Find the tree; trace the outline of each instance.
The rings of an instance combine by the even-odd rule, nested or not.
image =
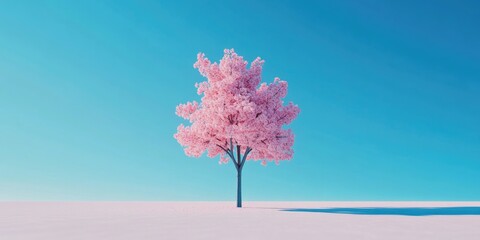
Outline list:
[[[191,125],[187,126],[180,124],[174,137],[184,148],[186,155],[196,157],[200,157],[206,150],[211,158],[220,155],[220,163],[226,163],[231,159],[237,171],[237,207],[242,207],[241,188],[241,174],[246,160],[261,160],[262,165],[266,165],[267,161],[273,161],[277,164],[282,160],[288,160],[292,158],[293,152],[294,135],[290,129],[286,129],[282,127],[295,119],[300,111],[298,106],[291,103],[284,105],[282,99],[287,95],[287,82],[276,78],[269,84],[264,83],[260,84],[263,60],[256,58],[247,70],[247,62],[232,50],[225,49],[224,55],[219,64],[210,62],[202,52],[197,55],[197,61],[194,65],[207,80],[203,82],[195,84],[198,94],[203,96],[200,103],[194,101],[176,106],[176,114],[190,121]]]

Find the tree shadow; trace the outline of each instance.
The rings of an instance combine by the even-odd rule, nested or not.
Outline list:
[[[282,209],[279,211],[296,212],[326,213],[337,214],[342,214],[365,215],[391,215],[414,216],[425,216],[448,215],[480,215],[480,207],[474,206],[469,207],[465,206],[466,207],[408,207],[404,208],[390,207],[382,207],[360,208],[296,208]]]

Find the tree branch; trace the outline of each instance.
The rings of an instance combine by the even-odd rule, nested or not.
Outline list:
[[[240,170],[242,170],[246,160],[247,156],[253,149],[249,147],[247,147],[247,148],[244,155],[240,165]]]
[[[277,121],[281,121],[282,120],[288,115],[286,113],[285,115],[281,117],[278,119],[277,120]]]
[[[237,150],[237,162],[239,167],[241,167],[240,163],[241,161],[241,151],[240,153],[241,149],[241,146],[239,145],[236,146]],[[241,171],[241,168],[240,169]]]
[[[229,149],[225,149],[225,148],[218,144],[216,145],[219,147],[227,153],[232,159],[237,166],[237,162],[236,162],[234,157],[232,153]]]
[[[220,145],[219,144],[215,144],[227,153],[229,153],[229,151]]]

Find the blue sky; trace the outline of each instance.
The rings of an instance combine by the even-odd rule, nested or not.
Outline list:
[[[210,59],[220,59],[224,48],[233,48],[250,61],[259,56],[266,60],[264,67],[264,81],[271,81],[277,76],[290,82],[287,101],[294,101],[303,111],[291,126],[296,135],[294,160],[265,166],[249,161],[244,168],[243,200],[480,200],[480,55],[479,4],[474,1],[274,1],[270,2],[246,1],[86,1],[1,1],[0,7],[0,200],[235,200],[235,168],[231,165],[218,165],[218,159],[187,158],[172,136],[181,120],[174,113],[176,104],[199,99],[193,84],[203,79],[192,66],[199,51],[205,52]]]

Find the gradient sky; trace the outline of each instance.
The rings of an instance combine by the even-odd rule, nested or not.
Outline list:
[[[277,76],[290,82],[287,101],[294,101],[303,110],[291,126],[296,135],[294,160],[264,167],[257,162],[247,162],[244,171],[244,200],[480,200],[480,18],[478,1],[319,1],[314,2],[280,1],[272,3],[253,1],[84,1],[0,1],[0,200],[235,200],[236,174],[232,164],[218,165],[218,159],[186,157],[173,135],[182,119],[174,114],[176,104],[199,99],[193,84],[204,80],[192,66],[200,50],[213,60],[221,59],[224,48],[233,48],[249,61],[259,56],[266,60],[263,81],[271,81]]]

